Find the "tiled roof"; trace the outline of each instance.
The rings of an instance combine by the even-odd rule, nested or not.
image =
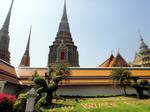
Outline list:
[[[110,59],[109,57],[104,63],[103,63],[98,67],[129,67],[130,66],[121,55],[119,52],[115,58],[111,53]]]
[[[111,85],[113,84],[112,81],[109,76],[110,76],[112,70],[117,69],[122,67],[104,67],[102,68],[69,68],[70,74],[67,79],[63,80],[60,84],[61,85]],[[17,84],[28,85],[33,84],[33,83],[30,79],[35,72],[35,71],[42,77],[44,77],[47,70],[47,68],[46,67],[42,68],[28,67],[20,67],[15,69],[15,68],[7,63],[0,60],[0,80],[3,80]],[[146,79],[150,81],[150,68],[141,68],[143,67],[137,68],[125,67],[122,69],[129,70],[132,72],[133,76],[138,76],[142,79]]]
[[[111,54],[110,58],[108,58],[105,62],[98,66],[101,67],[110,67],[110,65],[115,57]]]
[[[70,73],[69,77],[60,83],[62,85],[112,85],[112,81],[109,76],[110,76],[112,70],[117,69],[119,68],[109,68],[105,67],[107,68],[69,68]],[[32,76],[35,71],[36,70],[40,76],[44,77],[47,68],[31,68],[27,67],[25,68],[18,68],[17,70],[20,75],[20,81],[21,81],[23,85],[33,84],[33,82],[29,80],[30,76],[31,78]],[[130,70],[134,76],[138,76],[143,79],[148,79],[150,82],[150,68],[125,68],[123,69]]]
[[[22,77],[31,76],[36,72],[41,76],[44,76],[47,70],[46,66],[44,69],[44,67],[42,68],[38,67],[40,68],[36,67],[18,67],[20,68],[16,68],[17,72],[21,78]]]
[[[19,75],[18,77],[14,67],[12,66],[8,63],[0,59],[0,78],[4,80],[5,81],[12,82],[10,83],[20,84],[19,79]]]

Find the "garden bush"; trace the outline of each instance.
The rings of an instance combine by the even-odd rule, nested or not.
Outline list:
[[[21,93],[18,97],[16,101],[15,102],[14,106],[13,107],[14,112],[24,112],[26,107],[27,95],[27,93]]]
[[[1,94],[0,95],[0,112],[12,112],[13,110],[13,104],[15,103],[16,97],[13,95],[11,95],[3,93]]]
[[[45,96],[41,98],[35,105],[35,111],[38,112],[42,112],[42,107],[45,106],[46,102],[46,97]]]

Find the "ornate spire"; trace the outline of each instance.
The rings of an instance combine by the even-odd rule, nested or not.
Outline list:
[[[64,0],[64,4],[63,15],[61,21],[65,21],[68,22],[67,12],[66,5],[66,0]]]
[[[9,26],[11,14],[12,9],[14,1],[15,0],[12,0],[12,2],[8,13],[2,28],[1,31],[6,32],[4,33],[9,33]]]
[[[30,56],[29,52],[30,46],[30,40],[32,27],[31,25],[30,30],[30,31],[27,44],[26,49],[21,61],[19,66],[22,67],[26,66],[30,66]]]
[[[67,15],[66,2],[66,0],[64,0],[64,5],[62,17],[60,22],[57,34],[55,38],[55,40],[51,46],[49,47],[48,64],[48,65],[55,66],[56,64],[61,63],[68,65],[70,67],[79,67],[79,57],[78,53],[77,46],[75,46],[73,41],[69,26]]]
[[[67,13],[66,4],[66,0],[64,0],[64,4],[63,15],[61,19],[61,22],[60,23],[58,32],[70,32],[70,30],[68,20]]]
[[[117,55],[120,54],[120,48],[118,48],[117,53]]]
[[[143,37],[139,31],[139,33],[141,42],[140,47],[140,52],[142,52],[148,49],[148,47],[145,43]]]
[[[30,30],[28,40],[25,53],[29,54],[30,44],[30,40],[32,28],[32,27],[31,25]]]

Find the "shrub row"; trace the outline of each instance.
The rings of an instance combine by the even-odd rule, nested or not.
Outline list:
[[[60,95],[60,97],[67,98],[101,98],[112,97],[125,96],[123,95],[101,95],[91,96],[87,96],[73,95]]]

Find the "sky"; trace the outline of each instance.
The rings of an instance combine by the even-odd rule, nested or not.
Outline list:
[[[136,50],[138,51],[140,43],[140,37],[138,31],[140,30],[146,44],[150,46],[150,0],[67,0],[67,10],[69,22],[73,40],[78,48],[79,54],[79,63],[81,67],[96,67],[103,62],[110,56],[111,52],[116,55],[119,48],[120,54],[125,58],[127,62],[132,62],[134,58]],[[11,64],[17,67],[19,64],[26,47],[27,42],[30,28],[32,24],[32,33],[31,38],[30,49],[31,67],[43,67],[47,66],[48,59],[49,47],[55,39],[58,29],[59,23],[61,19],[63,10],[63,0],[15,0],[13,8],[11,17],[9,34],[10,36],[10,43],[9,50],[11,54]],[[0,0],[0,27],[2,27],[9,8],[10,6],[11,0]]]

